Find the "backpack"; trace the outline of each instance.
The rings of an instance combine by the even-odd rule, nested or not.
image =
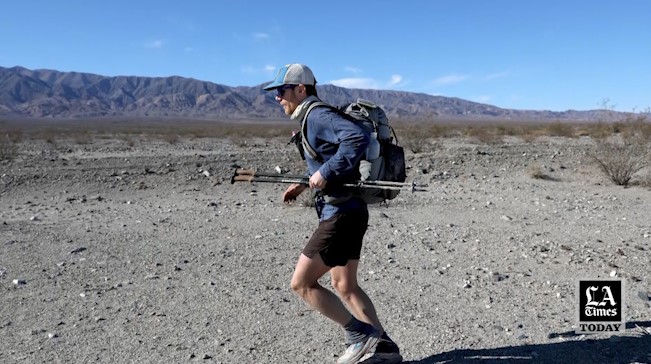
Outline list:
[[[351,121],[361,126],[371,138],[365,154],[360,161],[358,167],[361,181],[379,181],[404,182],[406,178],[404,149],[399,145],[395,131],[389,124],[386,114],[382,108],[367,100],[358,97],[357,101],[337,108],[324,102],[317,101],[310,104],[301,123],[299,151],[304,159],[303,153],[307,153],[314,159],[323,162],[304,136],[307,132],[307,116],[313,108],[321,106],[329,107]],[[361,188],[355,193],[370,205],[393,199],[400,193],[399,189]],[[297,147],[299,144],[296,140]]]

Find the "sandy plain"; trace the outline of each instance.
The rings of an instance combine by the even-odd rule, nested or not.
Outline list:
[[[183,139],[172,143],[161,140],[98,138],[84,144],[23,140],[15,161],[0,163],[0,363],[332,363],[343,350],[341,329],[304,305],[288,288],[296,257],[317,223],[314,210],[301,204],[286,206],[280,200],[284,185],[229,183],[236,165],[271,172],[277,165],[296,174],[305,170],[294,149],[282,139],[255,138],[243,143],[227,139]],[[526,142],[515,137],[493,145],[456,138],[438,140],[432,149],[419,153],[408,152],[408,179],[429,184],[428,192],[404,193],[385,205],[373,206],[360,269],[361,284],[372,298],[388,332],[401,347],[406,363],[651,363],[651,275],[651,190],[641,186],[625,188],[611,184],[586,158],[594,143],[588,138],[545,138]],[[623,278],[626,327],[622,332],[577,336],[577,280],[613,277]],[[544,178],[532,178],[531,167],[544,171]]]

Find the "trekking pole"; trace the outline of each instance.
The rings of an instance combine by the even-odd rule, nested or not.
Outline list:
[[[287,175],[276,173],[271,173],[257,172],[252,169],[236,169],[231,179],[231,184],[238,182],[257,182],[280,183],[293,183],[309,185],[309,178],[304,176],[291,175]],[[410,183],[406,182],[378,181],[363,181],[360,180],[342,184],[344,187],[361,188],[367,188],[393,190],[401,190],[404,188],[409,188],[411,192],[426,191],[427,184],[418,184],[414,181]]]
[[[302,175],[290,175],[278,173],[259,172],[253,169],[236,168],[233,176],[250,176],[270,178],[273,177],[279,177],[293,179],[303,179],[310,180],[306,176]]]

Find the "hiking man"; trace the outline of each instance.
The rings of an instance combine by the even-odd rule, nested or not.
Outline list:
[[[307,116],[307,134],[303,135],[319,155],[316,159],[304,154],[310,176],[308,186],[301,184],[291,184],[283,194],[283,202],[290,203],[309,187],[317,191],[316,208],[319,219],[318,227],[308,241],[297,262],[291,282],[291,288],[307,303],[322,314],[340,325],[344,330],[347,348],[336,363],[396,363],[402,361],[398,347],[384,331],[371,300],[358,285],[357,274],[362,243],[368,224],[368,210],[365,202],[342,187],[342,183],[357,179],[357,164],[363,156],[369,142],[369,137],[363,129],[329,107],[315,107]],[[263,88],[276,91],[276,99],[291,119],[302,121],[310,103],[317,101],[316,80],[311,70],[303,64],[288,64],[280,69],[274,81]],[[330,271],[332,285],[339,296],[319,284],[317,280]]]

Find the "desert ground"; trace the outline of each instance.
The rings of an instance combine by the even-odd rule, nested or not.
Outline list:
[[[273,172],[277,166],[296,175],[305,171],[295,149],[282,138],[182,138],[170,141],[140,137],[126,139],[108,138],[52,141],[22,138],[12,161],[0,162],[0,363],[333,363],[345,348],[341,329],[308,307],[288,287],[300,251],[318,222],[307,197],[294,205],[283,205],[281,197],[285,184],[229,183],[235,166]],[[651,363],[651,246],[651,188],[640,184],[625,188],[609,181],[587,157],[595,144],[590,138],[541,137],[530,141],[511,136],[498,143],[483,143],[460,137],[438,139],[417,153],[407,150],[408,180],[428,184],[427,192],[403,192],[389,203],[370,206],[370,223],[360,263],[360,283],[373,300],[386,329],[401,348],[406,363]],[[623,278],[626,330],[592,335],[576,335],[578,303],[577,280],[618,277]],[[639,175],[647,179],[650,171],[644,169]]]

